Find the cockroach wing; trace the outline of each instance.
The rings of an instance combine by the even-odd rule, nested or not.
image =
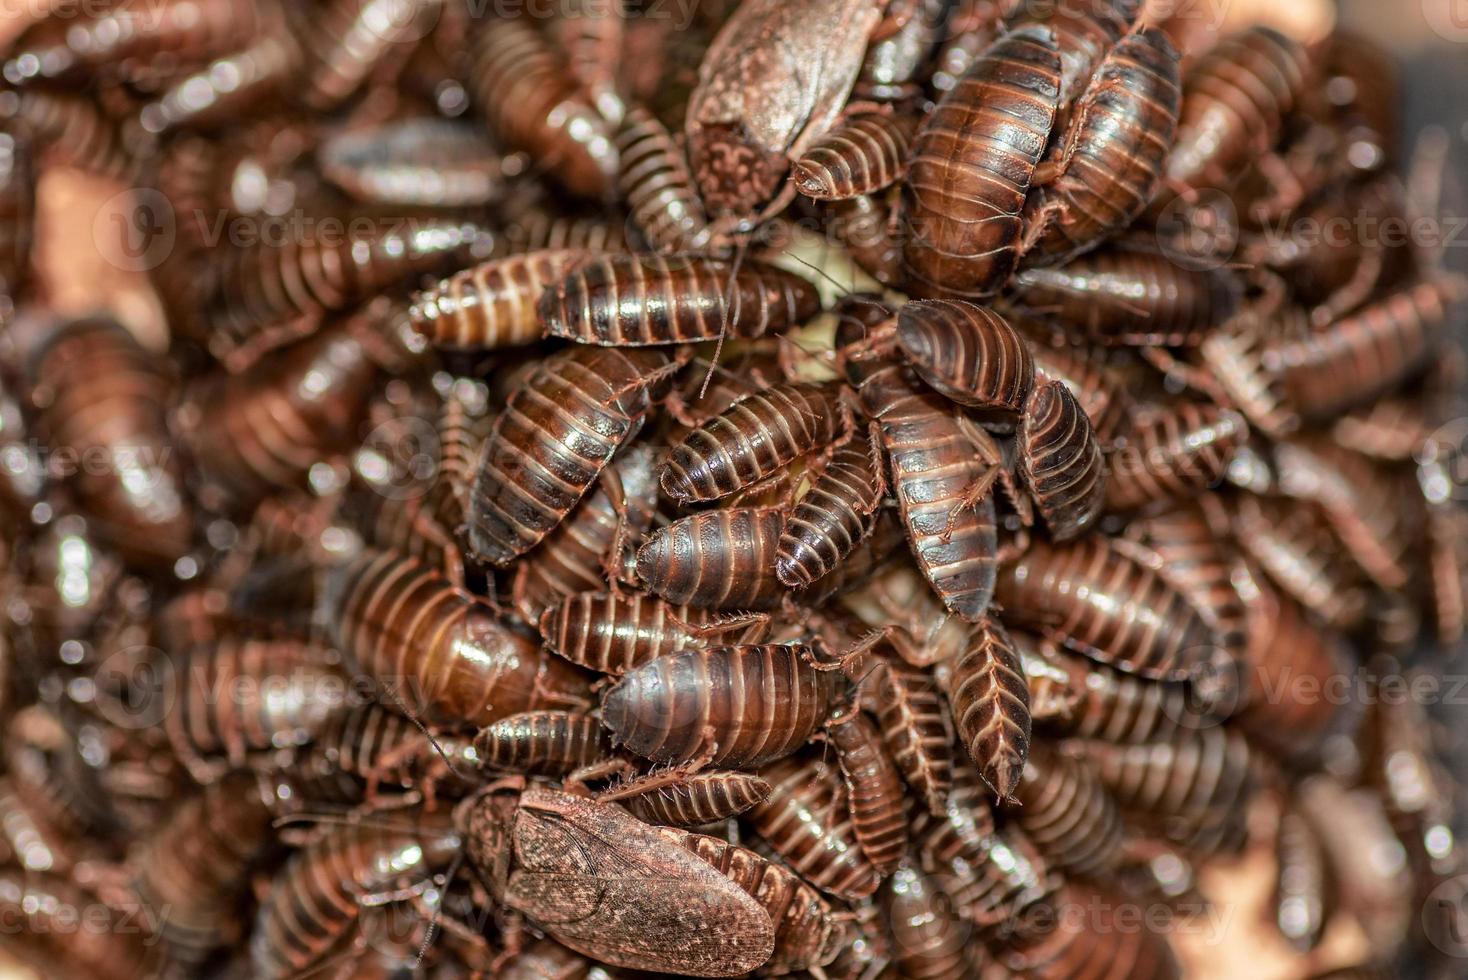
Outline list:
[[[755,900],[717,870],[620,809],[542,788],[525,791],[513,825],[516,866],[507,883],[505,903],[527,915],[562,944],[603,962],[634,969],[702,976],[732,976],[747,973],[767,961],[774,949],[774,926],[768,914]]]

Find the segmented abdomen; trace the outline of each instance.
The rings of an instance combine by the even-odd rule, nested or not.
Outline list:
[[[409,315],[412,326],[441,349],[485,351],[528,345],[540,339],[542,333],[536,306],[547,287],[563,278],[592,256],[592,252],[572,249],[546,249],[489,261],[463,270],[414,296]]]
[[[764,767],[759,773],[773,788],[769,799],[753,807],[746,816],[751,828],[793,869],[817,888],[841,898],[858,899],[873,894],[880,882],[880,877],[859,846],[845,797],[846,792],[834,769],[817,759],[786,758]]]
[[[906,174],[910,144],[921,117],[908,112],[855,114],[826,134],[793,163],[792,178],[801,194],[820,200],[843,200],[877,192],[895,183]]]
[[[1099,516],[1106,501],[1107,476],[1098,442],[1088,417],[1068,388],[1060,381],[1049,381],[1034,389],[1021,424],[1018,442],[1020,471],[1054,540],[1061,541],[1076,537],[1087,531]]]
[[[644,109],[634,108],[627,113],[615,139],[619,156],[618,188],[634,223],[655,250],[665,254],[702,249],[710,239],[706,216],[682,151],[660,121]]]
[[[1035,742],[1014,795],[1015,806],[1010,814],[1050,863],[1081,876],[1106,875],[1120,862],[1123,839],[1122,819],[1116,803],[1092,767],[1055,750],[1046,741]]]
[[[499,720],[481,731],[475,739],[475,749],[483,765],[499,769],[535,774],[566,775],[589,765],[605,756],[609,750],[600,720],[590,715],[564,711],[542,710],[516,714]]]
[[[777,546],[776,573],[780,581],[791,588],[802,589],[835,569],[872,530],[885,483],[875,447],[867,433],[859,432],[843,447],[835,452],[826,466],[786,517]]]
[[[634,815],[645,821],[683,827],[705,826],[738,815],[769,796],[771,788],[767,781],[753,774],[733,770],[697,773],[643,794],[631,796],[622,801]]]
[[[969,407],[998,412],[1001,419],[1010,420],[1023,410],[1035,381],[1035,364],[1028,345],[1003,317],[989,309],[963,301],[933,300],[906,302],[898,312],[896,337],[907,360],[928,384],[952,400]]]
[[[683,518],[651,535],[637,554],[637,573],[649,590],[670,602],[730,611],[769,609],[778,605],[787,592],[773,571],[784,517],[779,509],[743,508],[707,511]]]
[[[1241,414],[1207,404],[1184,402],[1168,410],[1160,411],[1118,440],[1106,453],[1106,503],[1109,510],[1130,510],[1168,499],[1181,499],[1195,496],[1220,480],[1234,455],[1248,437],[1248,428]]]

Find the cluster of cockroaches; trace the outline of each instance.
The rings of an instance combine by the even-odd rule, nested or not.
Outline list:
[[[1272,841],[1279,861],[1272,927],[1301,955],[1301,975],[1378,976],[1417,939],[1460,942],[1457,902],[1437,901],[1464,870],[1451,798],[1421,701],[1387,694],[1430,622],[1443,647],[1463,640],[1466,529],[1439,426],[1463,377],[1445,328],[1461,289],[1428,248],[1379,236],[1302,234],[1330,221],[1406,223],[1436,210],[1396,177],[1389,63],[1366,42],[1339,34],[1312,46],[1254,27],[1185,58],[1137,0],[576,1],[488,10],[456,0],[326,0],[303,10],[275,0],[127,0],[38,20],[9,45],[0,93],[0,275],[7,304],[0,410],[0,500],[5,514],[0,897],[5,950],[53,976],[144,977],[795,975],[824,979],[1180,976],[1172,935],[1208,906],[1198,872]],[[37,180],[64,167],[127,183],[136,205],[117,229],[161,300],[171,339],[158,351],[105,315],[58,323],[30,266]],[[1350,858],[1391,851],[1416,891],[1382,903]],[[1329,959],[1327,925],[1356,923],[1356,965]],[[81,911],[101,928],[63,929]]]

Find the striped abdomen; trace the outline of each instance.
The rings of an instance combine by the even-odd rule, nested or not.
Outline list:
[[[325,140],[316,154],[323,175],[358,201],[371,204],[414,205],[438,208],[467,207],[488,204],[498,196],[505,167],[492,142],[473,122],[418,115],[365,128],[349,128]]]
[[[382,686],[387,704],[406,704],[426,721],[481,727],[513,714],[542,707],[578,708],[587,705],[587,679],[568,664],[498,622],[490,604],[451,587],[447,581],[415,561],[387,552],[368,552],[329,571],[324,592],[324,606],[334,642],[359,672]]]
[[[934,300],[909,302],[899,309],[897,321],[897,339],[905,357],[926,383],[950,399],[965,406],[994,413],[998,419],[1011,420],[1024,408],[1035,381],[1035,364],[1028,345],[1003,317],[987,308],[963,301]]]
[[[561,776],[574,772],[603,758],[610,751],[600,721],[591,715],[565,711],[541,710],[516,714],[498,721],[479,732],[474,742],[481,764],[491,768],[524,773]]]
[[[753,622],[722,628],[714,615],[703,609],[673,605],[641,592],[584,592],[569,596],[545,610],[538,624],[548,648],[573,663],[607,674],[619,676],[657,658],[686,648],[711,645],[711,639],[737,631],[754,632],[760,627]]]
[[[1034,744],[1013,798],[1016,804],[1009,813],[1049,862],[1069,872],[1085,876],[1104,875],[1114,869],[1122,858],[1123,822],[1116,803],[1092,766],[1060,753],[1043,740]]]
[[[488,351],[531,344],[541,339],[542,331],[535,308],[546,288],[562,279],[593,255],[590,251],[571,249],[545,249],[488,261],[463,270],[440,282],[433,288],[415,294],[408,315],[414,329],[430,339],[437,348],[449,350]]]
[[[1180,980],[1184,975],[1167,933],[1155,926],[1139,925],[1126,908],[1138,899],[1113,892],[1101,892],[1088,885],[1068,881],[1053,900],[1058,910],[1085,909],[1089,911],[1074,925],[1055,925],[1068,916],[1064,911],[1044,925],[1048,927],[1043,937],[1018,949],[1011,949],[1005,958],[1006,967],[1028,977],[1065,978],[1087,978],[1091,980]]]
[[[873,894],[880,882],[880,875],[860,848],[845,797],[845,789],[835,769],[816,758],[784,758],[760,769],[760,774],[772,787],[770,798],[751,809],[746,817],[750,827],[794,870],[816,887],[837,897],[853,900]]]
[[[735,402],[728,410],[691,432],[671,450],[660,480],[665,493],[681,504],[714,500],[769,478],[789,463],[835,440],[843,420],[841,397],[844,385],[838,381],[818,384],[796,383],[778,384]]]
[[[771,508],[742,508],[705,511],[679,520],[651,535],[637,553],[637,573],[649,590],[671,603],[731,611],[768,609],[777,606],[788,593],[775,574],[774,568],[783,521],[782,511]]]
[[[1203,363],[1236,408],[1244,413],[1251,425],[1265,433],[1278,438],[1293,432],[1300,426],[1300,416],[1286,402],[1277,372],[1265,368],[1265,357],[1270,348],[1266,336],[1267,328],[1259,316],[1246,309],[1212,333],[1201,343],[1200,352]]]
[[[468,735],[440,731],[434,738],[438,748],[428,743],[421,729],[404,715],[372,701],[336,712],[292,771],[293,783],[306,803],[337,803],[351,805],[364,802],[369,779],[376,779],[379,793],[408,791],[422,786],[427,774],[440,764],[439,748],[463,774],[475,779],[478,756]],[[409,745],[419,747],[410,752]]]
[[[984,780],[1002,801],[1012,796],[1021,776],[1029,750],[1031,727],[1028,685],[1020,658],[1002,625],[990,618],[974,628],[966,648],[951,665],[947,692],[956,732]]]
[[[1166,579],[1185,594],[1229,650],[1242,649],[1247,615],[1243,599],[1233,579],[1238,554],[1227,536],[1227,519],[1220,509],[1188,500],[1161,514],[1133,522],[1128,526],[1128,535],[1156,556],[1154,566]]]
[[[243,117],[256,114],[271,100],[279,97],[285,86],[296,78],[301,66],[302,53],[289,29],[272,18],[272,22],[255,34],[252,43],[173,79],[167,87],[139,109],[136,118],[138,125],[151,136],[166,137],[185,131],[218,131],[231,127]]]
[[[1073,104],[1082,97],[1089,83],[1099,71],[1105,57],[1129,32],[1141,12],[1142,0],[1053,0],[1039,5],[1020,5],[1017,11],[1011,14],[1004,27],[1011,31],[1028,27],[1049,29],[1054,34],[1060,58],[1060,104],[1063,111],[1080,111]]]
[[[1068,540],[1086,532],[1099,516],[1106,501],[1107,475],[1096,435],[1081,405],[1062,382],[1048,381],[1033,390],[1021,423],[1017,445],[1020,472],[1054,541]]]
[[[1367,593],[1362,587],[1358,573],[1313,504],[1241,494],[1231,500],[1230,514],[1234,535],[1241,549],[1250,555],[1279,586],[1333,627],[1346,628],[1358,624],[1366,611]]]
[[[683,827],[697,827],[715,823],[740,814],[769,796],[771,788],[767,781],[753,774],[735,771],[713,771],[698,773],[680,778],[675,782],[619,799],[635,816],[647,822]]]
[[[876,685],[870,700],[879,720],[883,740],[904,779],[917,794],[928,811],[935,814],[943,812],[953,780],[953,739],[939,685],[927,671],[907,663],[888,647],[875,673]]]
[[[636,226],[655,251],[668,254],[705,248],[710,236],[706,216],[682,150],[659,120],[645,109],[633,108],[627,112],[615,139],[619,157],[618,189]]]
[[[442,7],[442,0],[331,0],[315,7],[301,35],[307,61],[302,91],[297,93],[303,104],[316,112],[327,112],[342,104],[373,75],[385,76],[389,70],[399,69],[411,54],[414,44],[434,26]]]
[[[602,696],[602,719],[613,732],[615,743],[654,761],[667,762],[695,759],[706,748],[705,729],[710,728],[717,747],[710,764],[729,767],[754,767],[799,750],[825,719],[846,679],[837,671],[816,669],[810,662],[813,655],[808,646],[752,645],[681,651],[655,660],[625,675]]]
[[[865,714],[857,710],[844,720],[827,726],[828,737],[837,754],[847,793],[847,802],[854,833],[866,857],[881,876],[892,873],[905,856],[908,843],[906,791],[902,778],[889,755],[879,730]]]
[[[1184,684],[1151,681],[1118,671],[1063,650],[1055,655],[1066,678],[1065,688],[1075,699],[1070,711],[1053,714],[1044,724],[1044,728],[1057,734],[1126,744],[1169,740],[1181,732],[1220,723],[1203,712]]]
[[[457,538],[468,521],[469,499],[479,455],[493,425],[493,414],[476,411],[458,391],[451,391],[444,399],[435,422],[435,431],[438,441],[438,470],[431,487],[424,498],[423,510],[443,529]]]
[[[759,260],[745,259],[735,272],[734,262],[696,255],[665,256],[619,253],[593,259],[545,292],[538,310],[546,334],[588,344],[625,347],[694,342],[722,336],[752,338],[801,324],[820,310],[819,295],[809,281]]]
[[[132,181],[137,168],[135,160],[130,157],[116,123],[87,95],[37,90],[26,90],[14,95],[13,114],[7,124],[24,132],[49,160],[99,176],[121,181]],[[146,217],[160,222],[165,216],[150,213]]]
[[[1061,381],[1080,402],[1091,421],[1098,438],[1105,445],[1130,425],[1132,398],[1121,379],[1106,363],[1104,351],[1061,343],[1045,329],[1023,320],[1017,320],[1035,365],[1035,380],[1038,385],[1049,380]]]
[[[834,570],[872,530],[885,486],[879,451],[866,432],[856,432],[842,448],[838,449],[785,519],[777,546],[776,573],[780,581],[791,588],[802,589]]]
[[[509,399],[484,446],[470,501],[469,543],[474,556],[501,566],[531,549],[562,521],[622,445],[635,435],[653,398],[648,388],[669,361],[659,352],[573,347],[547,358]]]
[[[1248,437],[1248,427],[1240,413],[1203,403],[1183,402],[1159,411],[1124,435],[1106,453],[1106,506],[1111,511],[1135,510],[1160,501],[1194,497],[1220,480],[1234,455]]]
[[[968,950],[973,942],[969,929],[955,913],[955,901],[949,891],[950,882],[940,875],[925,873],[916,867],[904,866],[894,874],[883,896],[884,915],[893,940],[893,958],[898,976],[920,980],[965,980],[975,975],[969,964]]]
[[[980,297],[994,294],[1008,282],[1017,263],[1021,232],[1021,215],[1034,170],[1045,150],[1055,119],[1060,92],[1060,60],[1052,31],[1030,28],[1007,35],[994,43],[928,117],[914,139],[911,164],[903,186],[907,228],[903,257],[911,290],[920,295],[955,294]]]
[[[349,523],[361,536],[363,543],[370,548],[397,552],[440,572],[456,586],[463,584],[464,561],[456,535],[424,508],[422,498],[399,499],[400,494],[379,492],[385,487],[354,484],[342,498],[336,517]],[[390,483],[384,486],[390,491],[394,485]]]
[[[906,173],[911,143],[921,117],[910,112],[875,112],[852,115],[817,141],[793,164],[792,179],[800,193],[817,200],[844,200],[880,191],[899,181]]]

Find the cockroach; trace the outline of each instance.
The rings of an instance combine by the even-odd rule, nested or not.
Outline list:
[[[1236,451],[1248,437],[1248,426],[1240,413],[1204,403],[1182,402],[1141,422],[1125,433],[1106,450],[1106,508],[1111,511],[1135,510],[1166,500],[1188,499],[1202,492],[1221,480]]]
[[[608,749],[600,721],[589,715],[565,711],[542,710],[522,713],[503,718],[481,731],[475,738],[475,750],[483,765],[498,769],[525,773],[565,775],[586,767],[604,757]]]
[[[193,538],[192,501],[184,485],[180,457],[169,436],[164,415],[173,385],[163,368],[120,324],[106,319],[83,319],[62,326],[36,355],[31,373],[33,402],[39,410],[38,431],[48,446],[67,447],[83,456],[101,454],[108,465],[73,466],[73,472],[62,473],[89,515],[88,527],[100,540],[117,548],[127,560],[154,567],[168,567],[188,550]]]
[[[1253,428],[1278,439],[1293,433],[1301,424],[1299,413],[1286,402],[1277,371],[1266,368],[1265,359],[1271,349],[1266,332],[1268,328],[1257,311],[1246,308],[1202,340],[1199,351],[1208,375],[1222,391],[1231,405],[1245,415]]]
[[[332,0],[315,8],[301,35],[306,60],[300,101],[310,109],[323,113],[342,105],[372,76],[396,75],[411,55],[414,43],[430,29],[440,12],[441,0],[413,0],[390,7],[377,0]]]
[[[1105,471],[1100,447],[1089,419],[1078,400],[1062,382],[1048,381],[1032,389],[1019,429],[1017,458],[1022,483],[1029,489],[1053,540],[1066,541],[1087,532],[1105,506],[1109,474]]]
[[[788,593],[775,574],[775,562],[784,518],[781,510],[770,508],[740,508],[705,511],[681,519],[649,536],[637,553],[637,574],[649,590],[672,604],[719,610],[766,610],[776,607]]]
[[[709,243],[710,235],[706,216],[682,151],[664,125],[645,109],[634,107],[626,113],[616,137],[619,166],[617,181],[618,191],[625,202],[632,221],[652,248],[664,255],[701,249]]]
[[[619,78],[622,68],[627,13],[622,0],[570,0],[550,27],[566,55],[567,68],[602,116],[613,126],[620,122],[626,110],[620,91]]]
[[[1305,88],[1308,74],[1308,51],[1299,42],[1269,27],[1257,26],[1225,38],[1189,67],[1185,75],[1176,141],[1166,165],[1168,182],[1195,190],[1229,187],[1251,159],[1272,151],[1287,117]]]
[[[844,716],[826,725],[826,735],[836,752],[844,781],[852,829],[863,853],[879,874],[885,877],[895,871],[905,855],[908,843],[907,809],[904,784],[878,729],[859,709],[854,708]]]
[[[970,940],[943,879],[911,866],[903,866],[891,877],[884,892],[884,909],[894,941],[894,958],[900,976],[930,980],[960,980],[973,975],[965,957],[965,946]]]
[[[221,131],[234,126],[244,114],[280,100],[287,85],[297,77],[302,64],[302,53],[286,24],[272,23],[257,34],[251,44],[176,79],[137,111],[137,126],[150,136],[165,138],[182,132]]]
[[[907,361],[927,384],[957,403],[983,412],[985,418],[1012,419],[1024,410],[1035,380],[1035,364],[1028,345],[1003,317],[989,309],[965,301],[933,300],[906,302],[897,313],[897,341]]]
[[[1031,730],[1029,691],[1019,656],[1002,625],[990,617],[974,627],[968,647],[951,666],[946,690],[957,734],[983,778],[1002,801],[1014,795],[1028,755]]]
[[[1428,439],[1431,427],[1422,406],[1412,397],[1400,394],[1386,396],[1371,404],[1340,415],[1331,427],[1331,438],[1341,448],[1378,460],[1397,463],[1412,460],[1419,449]]]
[[[359,672],[379,686],[394,705],[406,705],[424,720],[483,727],[509,715],[540,708],[579,708],[587,706],[587,681],[581,672],[500,623],[488,603],[452,588],[447,581],[417,562],[388,552],[367,552],[328,571],[323,592],[323,606],[334,642]]]
[[[1049,313],[1084,339],[1097,344],[1176,347],[1198,345],[1216,325],[1231,317],[1240,304],[1242,289],[1230,270],[1187,268],[1158,253],[1115,247],[1078,256],[1059,268],[1025,268],[1015,278],[1015,303],[1027,311]]]
[[[845,386],[839,382],[778,384],[734,403],[728,410],[688,434],[670,453],[661,475],[661,487],[668,496],[682,504],[714,500],[767,480],[792,461],[832,442],[844,427],[851,428],[851,410],[841,401]]]
[[[731,261],[694,255],[611,254],[591,260],[546,291],[539,303],[540,320],[547,334],[583,343],[623,347],[695,342],[721,337],[751,338],[781,331],[804,322],[821,309],[816,287],[801,277],[757,260],[746,260],[735,267]]]
[[[911,162],[903,186],[906,232],[904,259],[910,291],[920,295],[991,296],[1010,280],[1019,259],[1023,209],[1033,173],[1043,154],[1053,126],[1060,97],[1061,63],[1054,35],[1049,29],[1031,27],[1009,33],[993,43],[920,127],[912,145]]]
[[[1026,265],[1060,264],[1098,246],[1105,239],[1132,224],[1146,208],[1159,185],[1176,128],[1181,97],[1178,54],[1161,30],[1150,28],[1121,39],[1105,56],[1071,115],[1071,124],[1059,139],[1060,160],[1041,163],[1026,203]],[[1067,47],[1061,43],[1062,60],[1067,59]]]
[[[1032,744],[1029,757],[1015,791],[1011,817],[1051,864],[1078,875],[1093,876],[1115,869],[1121,858],[1123,823],[1117,804],[1092,767],[1056,750],[1043,740]]]
[[[1099,72],[1106,58],[1131,30],[1141,13],[1142,0],[1058,0],[1035,6],[1022,4],[1005,20],[1008,31],[1026,28],[1050,29],[1054,34],[1061,61],[1060,104],[1065,111],[1081,99],[1088,85]]]
[[[533,161],[573,193],[590,198],[604,198],[612,187],[617,168],[616,151],[605,121],[585,100],[554,50],[529,19],[494,15],[478,25],[472,41],[471,94],[490,129],[508,148],[528,153]]]
[[[602,797],[619,799],[636,817],[649,823],[664,824],[680,827],[698,827],[717,823],[744,812],[770,795],[771,788],[768,782],[757,775],[735,771],[711,771],[682,776],[672,782],[660,781],[657,775],[648,778],[648,788],[638,791],[639,781],[635,780]]]
[[[1356,571],[1313,505],[1243,494],[1232,499],[1229,509],[1235,538],[1246,553],[1259,564],[1274,582],[1329,624],[1340,628],[1359,624],[1365,612],[1366,595]]]
[[[13,304],[21,296],[30,277],[32,245],[35,232],[35,193],[37,172],[30,141],[20,134],[0,134],[0,294]]]
[[[891,469],[891,479],[912,550],[922,571],[948,609],[970,623],[981,620],[993,595],[997,558],[996,516],[992,495],[987,492],[1000,463],[997,453],[987,453],[959,423],[952,408],[941,397],[923,390],[915,379],[904,375],[896,366],[887,367],[864,382],[860,391],[862,404],[878,424],[881,442]]]
[[[466,524],[475,466],[484,442],[493,426],[493,415],[485,410],[477,395],[466,395],[465,390],[455,387],[445,396],[435,421],[435,430],[439,447],[438,473],[424,500],[424,509],[435,518],[439,526],[456,535]]]
[[[464,784],[477,775],[480,757],[470,736],[440,731],[430,744],[419,726],[403,715],[370,701],[335,712],[291,771],[292,782],[302,799],[311,804],[360,804],[385,786],[403,794],[417,787],[433,788],[437,782],[455,782],[454,771],[465,774]]]
[[[869,980],[889,968],[893,958],[892,942],[887,932],[883,910],[876,900],[868,899],[853,908],[854,922],[848,924],[835,957],[822,968],[828,980]]]
[[[765,859],[753,851],[718,838],[662,827],[658,832],[706,862],[754,898],[769,914],[775,929],[774,951],[763,969],[773,974],[822,967],[833,958],[845,930],[830,903],[793,872],[782,865]]]
[[[9,868],[0,873],[0,912],[13,930],[6,952],[42,976],[85,976],[101,980],[136,980],[163,975],[167,968],[166,949],[158,943],[153,917],[130,910],[112,908],[91,891],[60,875]]]
[[[797,502],[786,517],[778,543],[775,568],[778,579],[789,588],[802,589],[836,569],[872,531],[885,489],[885,479],[877,448],[866,433],[856,432],[845,445],[836,450],[814,479],[807,493]]]
[[[748,643],[763,632],[769,621],[763,616],[719,616],[694,607],[674,606],[644,593],[586,592],[569,596],[545,610],[538,625],[548,648],[575,664],[618,677],[662,656],[701,645],[713,645],[714,640],[743,634]]]
[[[425,116],[389,123],[366,129],[347,129],[326,140],[317,152],[323,176],[361,203],[442,208],[467,207],[488,204],[499,195],[505,167],[488,138],[471,124]]]
[[[502,566],[535,546],[562,521],[611,460],[612,456],[639,431],[660,382],[675,368],[662,353],[577,346],[560,352],[543,361],[507,402],[485,443],[471,494],[468,533],[471,554],[478,559]]]
[[[489,351],[535,343],[543,335],[535,306],[548,285],[558,282],[591,257],[591,252],[575,249],[546,249],[490,260],[463,270],[414,296],[407,315],[413,328],[442,350]]]
[[[698,84],[689,97],[685,128],[689,157],[700,194],[717,232],[743,233],[784,208],[795,188],[784,185],[792,161],[799,158],[832,127],[841,113],[861,67],[863,54],[887,7],[885,0],[818,0],[796,9],[776,0],[753,0],[741,4],[710,43],[699,69]],[[824,55],[813,62],[808,53],[808,40],[820,37]]]
[[[766,765],[759,772],[773,787],[769,798],[751,808],[746,817],[750,827],[795,871],[820,890],[844,899],[861,899],[874,893],[882,877],[860,847],[845,796],[845,788],[834,768],[816,758],[788,757]]]
[[[1067,882],[1053,902],[1062,913],[1051,918],[1051,928],[1042,938],[1022,946],[1005,949],[998,958],[1003,968],[1032,976],[1074,977],[1099,968],[1106,977],[1127,977],[1136,980],[1180,980],[1184,973],[1163,931],[1149,924],[1139,925],[1133,917],[1135,899],[1099,892],[1074,882]],[[1077,913],[1081,922],[1067,926],[1067,920]]]
[[[1324,843],[1304,813],[1289,805],[1280,816],[1275,839],[1275,854],[1278,867],[1273,898],[1274,923],[1281,934],[1299,953],[1308,953],[1319,945],[1333,909],[1331,901],[1332,885],[1330,864]]]
[[[906,173],[911,142],[921,118],[908,112],[883,112],[852,115],[808,148],[804,154],[794,162],[792,180],[802,195],[817,200],[844,200],[881,191],[897,183]]]
[[[924,98],[922,71],[948,26],[949,6],[944,0],[921,0],[903,23],[889,36],[874,38],[869,46],[853,94],[856,100],[899,105],[918,104]]]
[[[0,94],[0,119],[7,121],[7,127],[24,135],[46,159],[98,176],[129,183],[135,176],[136,162],[128,153],[117,125],[103,113],[94,100],[87,95],[37,90],[24,90]]]
[[[818,662],[815,651],[809,646],[768,644],[684,650],[652,661],[623,675],[602,697],[602,719],[613,735],[613,743],[658,762],[687,762],[707,751],[709,764],[728,767],[755,767],[797,751],[827,718],[847,683],[840,672]]]

